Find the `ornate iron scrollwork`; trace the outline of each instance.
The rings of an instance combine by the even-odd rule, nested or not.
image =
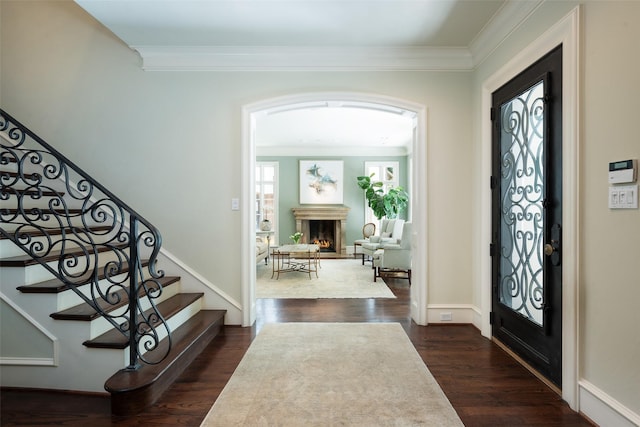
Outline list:
[[[501,181],[502,218],[500,229],[500,301],[511,309],[539,325],[543,324],[544,289],[543,254],[544,236],[544,200],[545,196],[544,177],[545,156],[544,149],[544,86],[541,82],[501,106]]]
[[[162,272],[155,269],[162,240],[159,230],[65,157],[5,112],[0,109],[0,178],[1,188],[0,231],[71,289],[129,339],[130,356],[128,369],[136,369],[141,361],[148,364],[158,363],[168,355],[171,345],[159,351],[159,343],[165,336],[171,341],[170,328],[157,309],[155,301],[162,295]],[[48,264],[47,259],[54,254],[58,260],[55,268]]]

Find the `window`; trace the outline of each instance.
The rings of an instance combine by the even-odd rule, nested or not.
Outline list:
[[[391,161],[387,162],[381,161],[383,162],[365,162],[365,175],[370,176],[373,174],[372,178],[372,182],[380,181],[383,183],[383,187],[385,194],[390,188],[399,186],[399,162]],[[368,206],[365,197],[365,206],[367,206],[365,210],[365,223],[375,223],[378,231],[379,230],[380,222],[374,215],[372,210]]]
[[[256,230],[260,230],[260,222],[266,219],[272,223],[272,230],[275,231],[277,227],[278,209],[278,199],[277,195],[278,181],[278,162],[256,162],[255,176],[256,182],[255,191],[256,195],[255,210],[255,224]],[[277,236],[277,232],[273,235]]]

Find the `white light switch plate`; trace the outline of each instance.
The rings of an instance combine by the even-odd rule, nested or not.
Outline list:
[[[235,211],[239,210],[239,199],[237,198],[232,198],[231,201],[231,210]]]
[[[628,186],[615,186],[609,187],[609,195],[608,206],[612,209],[638,209],[638,185],[632,185]]]

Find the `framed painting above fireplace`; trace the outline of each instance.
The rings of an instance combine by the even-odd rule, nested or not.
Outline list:
[[[343,161],[339,160],[299,160],[299,166],[300,204],[343,204]]]

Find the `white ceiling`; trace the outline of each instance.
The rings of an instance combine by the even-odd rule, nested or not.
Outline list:
[[[532,10],[544,0],[153,0],[74,0],[85,10],[141,55],[143,68],[147,70],[252,70],[275,69],[298,70],[342,70],[437,69],[471,70]],[[256,134],[258,147],[324,146],[329,147],[403,147],[411,142],[413,118],[407,115],[356,106],[319,105],[257,116]]]
[[[347,155],[364,155],[363,148],[367,148],[367,155],[403,155],[409,151],[413,139],[413,130],[416,118],[414,113],[384,105],[351,101],[343,102],[335,101],[327,102],[319,101],[302,103],[255,114],[255,140],[259,155],[306,155],[321,154],[322,151]]]
[[[394,46],[418,46],[467,47],[503,4],[503,0],[156,0],[76,0],[80,5],[131,46]]]

